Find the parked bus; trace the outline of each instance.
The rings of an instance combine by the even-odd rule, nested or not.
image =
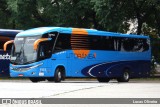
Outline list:
[[[91,29],[72,28],[56,27],[41,27],[24,31],[16,35],[16,37],[14,40],[14,44],[12,49],[11,56],[10,73],[11,77],[29,77],[32,82],[36,82],[47,79],[48,81],[52,81],[59,82],[67,77],[91,77],[96,78],[100,82],[109,82],[110,79],[116,79],[120,82],[128,82],[130,78],[145,77],[150,75],[151,54],[150,41],[148,36],[139,35],[135,35],[116,33],[102,31]]]
[[[9,68],[10,58],[10,54],[11,46],[8,46],[7,51],[4,52],[3,50],[3,46],[6,41],[13,40],[15,38],[16,34],[20,32],[22,30],[16,30],[4,29],[0,29],[0,77],[9,77]]]

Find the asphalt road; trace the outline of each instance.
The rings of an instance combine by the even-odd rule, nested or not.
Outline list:
[[[32,83],[28,80],[0,80],[0,98],[160,98],[160,82],[158,81],[144,81],[146,80],[138,81],[131,81],[127,83],[119,83],[115,81],[112,81],[108,83],[100,83],[94,80],[86,81],[81,80],[79,81],[70,80],[59,83],[57,83],[45,81],[37,83]],[[158,107],[158,105],[149,105],[152,106]],[[115,107],[118,105],[112,105],[111,106]],[[1,107],[6,105],[0,105],[0,107]],[[93,107],[98,105],[92,105],[92,107]],[[122,107],[124,107],[127,105],[122,105]],[[89,106],[87,105],[82,105],[85,106]],[[59,106],[61,107],[61,105],[57,105]],[[102,105],[100,106],[104,106],[106,105]]]

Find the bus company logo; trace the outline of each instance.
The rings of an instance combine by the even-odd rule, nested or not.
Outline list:
[[[67,55],[66,53],[66,58],[73,58],[77,59],[77,58],[90,59],[95,59],[96,57],[96,53],[85,54],[83,53],[78,54],[76,53],[68,53]]]
[[[73,28],[72,31],[71,41],[71,45],[74,55],[78,58],[85,58],[89,55],[90,51],[89,46],[88,33],[85,29]],[[96,56],[95,53],[94,56]]]
[[[74,53],[76,57],[81,58],[87,58],[85,57],[89,56],[89,51],[91,50],[73,50]]]
[[[0,60],[10,60],[10,56],[7,52],[7,54],[2,54],[4,55],[0,54]]]

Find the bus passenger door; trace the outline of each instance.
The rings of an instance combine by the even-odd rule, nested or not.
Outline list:
[[[72,35],[68,34],[62,34],[60,33],[57,38],[56,42],[55,43],[55,47],[53,48],[54,50],[53,49],[52,59],[54,63],[54,67],[56,68],[52,68],[55,69],[57,68],[55,67],[62,66],[65,68],[65,72],[66,76],[69,76],[70,68],[71,68],[69,64],[68,66],[68,60],[67,55],[70,50],[71,46],[70,45],[70,36]]]
[[[48,76],[52,73],[49,72],[52,72],[52,57],[51,59],[52,53],[52,47],[50,46],[50,42],[52,41],[47,41],[40,43],[39,48],[38,57],[39,61],[42,61],[43,65],[40,69],[39,76]]]
[[[41,61],[42,61],[43,65],[40,69],[40,73],[42,71],[46,72],[46,75],[44,75],[49,77],[54,75],[54,70],[53,68],[55,63],[56,57],[54,56],[53,58],[53,52],[54,54],[53,49],[55,48],[53,48],[55,44],[56,38],[57,40],[58,33],[56,32],[51,32],[49,33],[44,34],[43,33],[42,38],[48,38],[48,40],[46,41],[40,42],[39,46],[38,55],[38,60]]]

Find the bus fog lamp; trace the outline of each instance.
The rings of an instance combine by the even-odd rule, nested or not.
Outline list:
[[[33,75],[36,73],[34,72],[30,73]]]

